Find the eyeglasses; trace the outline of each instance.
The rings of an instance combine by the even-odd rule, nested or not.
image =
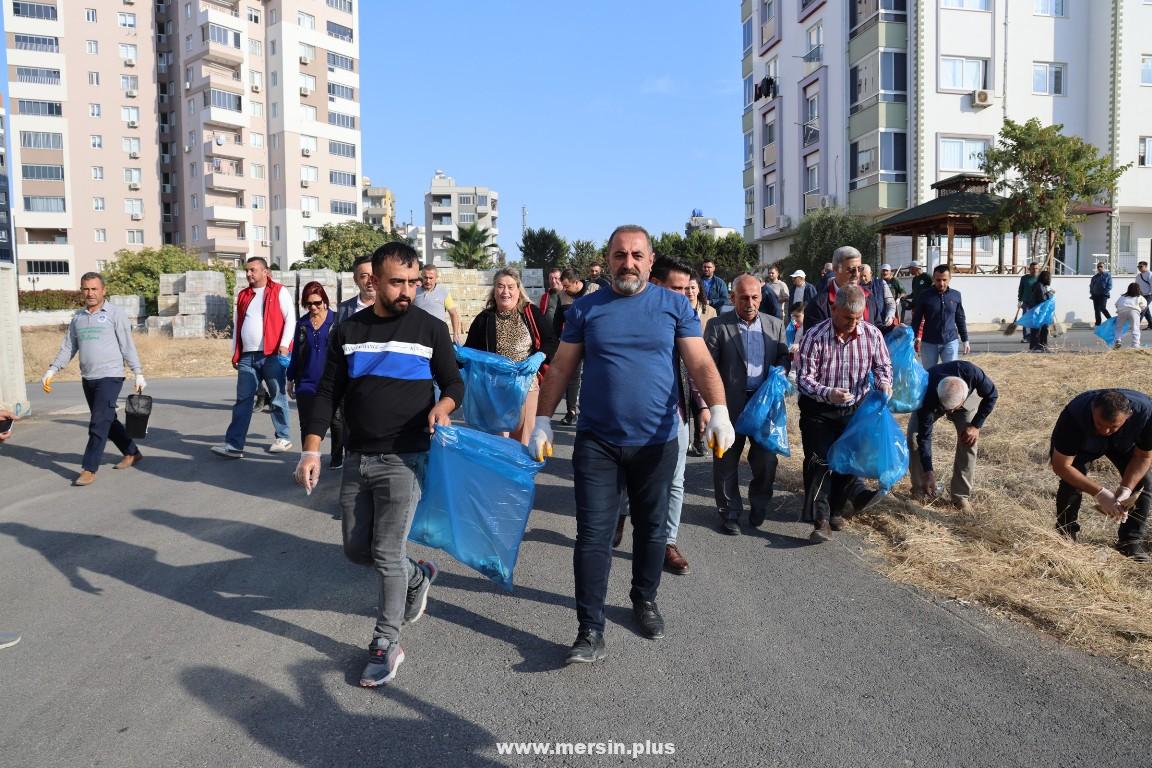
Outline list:
[[[304,302],[305,307],[317,307],[325,305],[323,301],[315,301],[313,302]]]
[[[864,270],[862,266],[855,266],[853,267],[843,267],[844,270],[849,273],[860,273]]]

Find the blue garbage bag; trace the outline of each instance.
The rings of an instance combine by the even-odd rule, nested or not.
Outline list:
[[[510,432],[520,424],[523,405],[533,380],[545,358],[543,353],[536,353],[523,362],[517,363],[499,354],[456,346],[456,357],[461,366],[465,390],[463,406],[464,420],[472,427],[491,433]]]
[[[735,424],[735,431],[750,437],[764,448],[785,457],[791,457],[788,439],[785,400],[790,384],[782,367],[776,366],[771,368],[769,374],[746,404]]]
[[[786,343],[789,348],[795,344],[796,330],[796,325],[792,322],[788,322],[785,331],[786,339]]]
[[[1118,327],[1119,316],[1114,316],[1105,321],[1098,327],[1094,331],[1094,335],[1102,339],[1109,348],[1114,347],[1118,340],[1122,338],[1124,334],[1130,331],[1130,324],[1126,322],[1122,327]]]
[[[1018,326],[1025,328],[1035,329],[1051,325],[1053,324],[1055,315],[1055,298],[1051,297],[1026,311],[1017,322]]]
[[[409,540],[443,551],[510,591],[519,549],[533,505],[536,473],[545,465],[533,460],[524,445],[516,441],[463,427],[437,427],[432,437],[421,497],[415,512]]]
[[[874,390],[866,395],[845,430],[829,449],[827,458],[830,469],[838,473],[876,479],[882,492],[886,493],[908,472],[909,458],[906,437],[889,410],[884,393]]]
[[[889,333],[886,339],[891,359],[893,373],[892,396],[887,406],[894,413],[910,413],[916,411],[921,405],[926,392],[928,381],[928,373],[920,362],[915,351],[913,330],[908,326],[901,326]]]

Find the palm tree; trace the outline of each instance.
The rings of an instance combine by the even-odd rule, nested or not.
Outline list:
[[[447,256],[457,267],[476,269],[490,269],[493,265],[491,253],[500,247],[494,242],[490,242],[490,230],[475,224],[458,227],[458,238],[444,237],[443,242],[450,246]]]

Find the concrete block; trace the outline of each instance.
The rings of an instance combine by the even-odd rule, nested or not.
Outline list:
[[[227,317],[230,313],[230,300],[222,295],[188,292],[179,294],[179,315],[206,315],[216,318],[223,316]]]
[[[184,291],[177,292],[226,295],[226,280],[223,273],[215,271],[190,271],[185,274],[185,284]]]
[[[144,298],[138,295],[115,295],[107,297],[107,301],[121,309],[129,318],[134,319],[145,315]]]
[[[173,295],[163,295],[157,296],[157,306],[158,314],[163,317],[170,317],[179,314],[179,296]]]
[[[174,319],[173,317],[150,316],[145,321],[145,331],[148,336],[161,336],[168,337],[172,336],[173,323]]]
[[[160,275],[159,284],[159,293],[163,295],[175,295],[186,290],[185,275],[181,274],[164,274]]]
[[[173,338],[185,338],[200,339],[205,338],[206,324],[204,315],[180,315],[172,318],[172,332]]]

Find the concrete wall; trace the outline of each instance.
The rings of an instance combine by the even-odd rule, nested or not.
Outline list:
[[[0,404],[22,414],[31,412],[24,377],[24,367],[17,296],[18,272],[13,265],[3,264],[0,268]]]
[[[961,292],[968,325],[993,324],[1011,322],[1016,311],[1019,275],[955,275],[952,280],[951,286]],[[1052,287],[1056,293],[1056,319],[1067,324],[1078,322],[1091,323],[1093,319],[1092,305],[1089,295],[1090,275],[1077,276],[1057,276],[1052,278]],[[1133,280],[1133,275],[1113,275],[1113,289],[1109,304],[1109,311],[1114,313],[1114,302]],[[911,279],[902,279],[905,288],[910,289]]]

